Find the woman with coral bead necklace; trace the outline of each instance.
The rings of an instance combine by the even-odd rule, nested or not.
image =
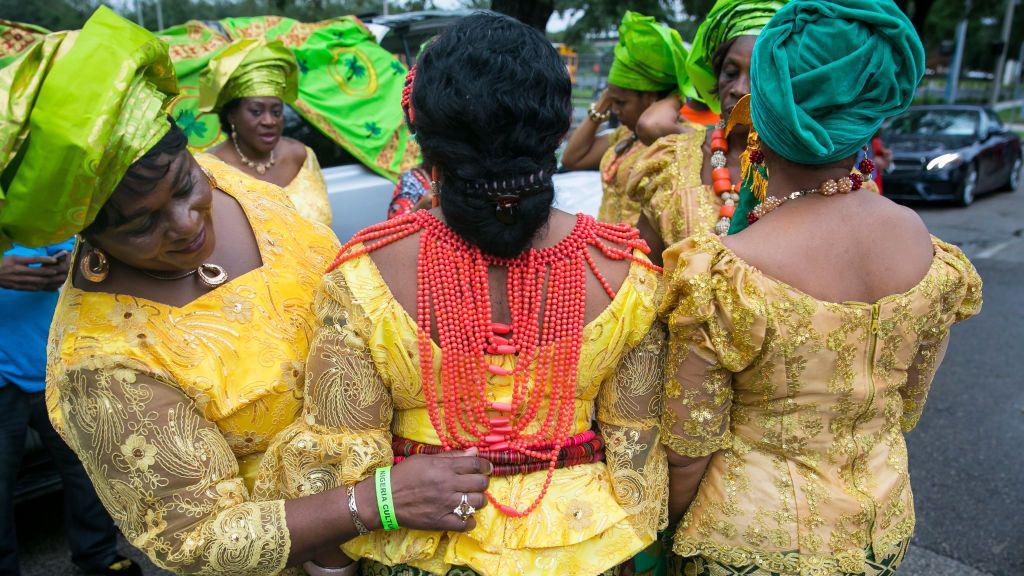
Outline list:
[[[476,524],[468,533],[405,530],[401,511],[388,530],[377,530],[343,546],[348,556],[362,558],[364,574],[594,575],[608,573],[653,542],[664,522],[665,460],[658,446],[663,333],[654,320],[658,270],[642,255],[646,247],[629,226],[601,224],[589,217],[569,215],[552,209],[554,153],[570,124],[570,84],[565,67],[544,35],[510,18],[483,12],[460,20],[427,47],[409,80],[405,112],[433,172],[440,208],[401,216],[361,232],[342,250],[323,283],[317,306],[319,325],[309,359],[305,413],[288,441],[286,468],[297,489],[310,490],[387,473],[387,467],[411,455],[476,447],[495,467],[486,493],[448,501],[453,513]]]

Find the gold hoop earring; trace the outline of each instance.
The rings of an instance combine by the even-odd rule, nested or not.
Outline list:
[[[94,283],[101,283],[109,276],[109,262],[105,253],[101,250],[97,248],[91,248],[84,253],[81,259],[79,268],[82,275],[87,281]]]
[[[222,285],[227,281],[228,277],[226,272],[223,267],[215,264],[204,263],[199,266],[196,272],[202,284],[211,289]]]

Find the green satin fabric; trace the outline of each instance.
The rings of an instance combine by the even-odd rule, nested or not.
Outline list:
[[[233,42],[211,59],[206,69],[201,72],[199,83],[199,110],[203,112],[218,111],[226,104],[238,98],[271,96],[280,98],[287,103],[294,102],[298,94],[298,65],[292,52],[279,41],[268,41],[262,38],[243,38]]]
[[[875,133],[885,119],[900,114],[910,106],[924,71],[924,48],[911,22],[892,0],[795,0],[779,11],[765,27],[754,47],[751,68],[751,117],[763,143],[786,159],[799,164],[818,165],[832,163],[854,155]]]
[[[44,246],[62,241],[88,227],[131,165],[168,131],[167,110],[178,88],[166,45],[149,32],[101,6],[80,31],[52,33],[26,51],[22,56],[0,71],[0,251],[13,242],[28,246]]]
[[[719,0],[698,29],[685,64],[685,70],[689,80],[689,87],[684,93],[688,96],[704,102],[716,113],[721,113],[720,103],[716,89],[718,82],[713,69],[713,57],[722,44],[737,37],[749,35],[756,36],[780,8],[786,4],[786,0]]]
[[[619,27],[619,40],[614,49],[614,59],[608,75],[608,83],[627,89],[648,92],[660,92],[686,84],[684,63],[688,54],[677,31],[656,22],[654,18],[631,11],[627,11]]]

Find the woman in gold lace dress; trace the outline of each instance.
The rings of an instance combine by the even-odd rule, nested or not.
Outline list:
[[[186,138],[166,113],[177,88],[166,45],[148,32],[101,7],[79,31],[50,34],[0,73],[0,87],[10,103],[0,115],[1,172],[6,200],[0,207],[0,250],[8,242],[37,246],[81,232],[71,276],[63,287],[52,326],[47,369],[47,403],[52,423],[80,458],[103,503],[130,542],[160,566],[181,573],[273,575],[290,565],[332,557],[326,552],[380,521],[372,512],[373,487],[367,482],[285,502],[276,484],[278,458],[264,456],[275,436],[301,412],[304,365],[313,331],[313,292],[338,245],[327,227],[304,222],[277,187],[251,179],[226,166],[201,169],[186,149]],[[420,529],[467,529],[442,501],[460,492],[480,493],[487,484],[487,462],[471,456],[446,458],[426,456],[404,462],[393,471],[394,505],[414,513]],[[434,481],[425,487],[418,484],[426,476]]]
[[[359,233],[341,252],[317,299],[318,325],[309,359],[305,414],[282,439],[286,484],[295,496],[358,480],[411,455],[475,447],[496,465],[487,494],[464,498],[477,527],[465,533],[409,530],[400,514],[394,530],[374,532],[344,545],[346,554],[363,558],[364,575],[593,575],[609,573],[652,542],[665,517],[665,462],[658,440],[663,333],[654,320],[658,273],[642,254],[636,230],[552,210],[554,153],[570,121],[570,86],[567,71],[549,42],[538,31],[505,16],[479,13],[460,20],[427,47],[414,71],[407,115],[425,156],[438,173],[440,208],[404,215]]]
[[[639,226],[657,261],[665,247],[694,234],[713,231],[722,214],[722,204],[732,202],[732,195],[738,192],[741,175],[741,157],[747,145],[747,126],[739,125],[726,134],[720,134],[704,125],[686,121],[677,133],[665,135],[653,142],[636,162],[627,185],[627,195],[643,208]],[[699,28],[685,65],[686,95],[706,103],[711,110],[722,115],[718,131],[723,130],[734,107],[750,90],[749,70],[751,54],[755,39],[763,26],[786,0],[719,0]],[[719,194],[715,187],[715,179],[726,183]],[[662,106],[656,104],[651,113],[658,113]],[[641,123],[654,121],[648,117],[640,119]],[[727,170],[727,177],[714,171]],[[669,111],[674,115],[674,104]]]
[[[299,76],[297,63],[292,52],[279,41],[268,42],[262,39],[239,39],[212,58],[200,78],[200,110],[219,114],[223,132],[229,135],[229,139],[197,157],[201,164],[223,162],[252,177],[282,187],[300,215],[309,220],[330,226],[332,217],[325,181],[313,149],[295,140],[283,137],[285,104],[293,102],[297,95]]]
[[[892,0],[793,0],[766,25],[753,50],[751,116],[761,139],[760,153],[771,172],[766,200],[754,213],[754,223],[742,233],[724,237],[697,235],[666,251],[667,294],[660,311],[672,331],[662,432],[670,460],[670,517],[683,517],[675,535],[674,551],[684,558],[684,575],[892,575],[899,566],[915,524],[904,436],[920,418],[929,387],[946,350],[951,324],[979,313],[982,280],[960,250],[929,235],[918,215],[867,190],[852,163],[883,120],[909,107],[924,69],[924,50],[910,22]]]
[[[598,219],[603,222],[636,224],[640,215],[639,205],[626,196],[626,184],[632,168],[644,148],[635,135],[636,123],[647,107],[678,86],[677,74],[686,56],[685,48],[677,31],[657,23],[653,18],[627,10],[619,28],[619,41],[614,50],[615,57],[608,74],[609,87],[589,110],[588,115],[568,140],[562,159],[563,166],[570,170],[592,169],[599,165],[601,175],[603,194]],[[597,136],[597,131],[612,112],[617,116],[621,126],[607,136]]]

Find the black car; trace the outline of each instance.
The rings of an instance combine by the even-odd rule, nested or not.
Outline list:
[[[1008,130],[993,110],[980,106],[958,105],[914,106],[887,124],[883,134],[883,141],[893,154],[892,161],[883,175],[883,192],[888,197],[905,200],[952,200],[964,206],[970,205],[978,194],[1003,189],[1016,190],[1020,184],[1022,165],[1021,143],[1019,136]]]

